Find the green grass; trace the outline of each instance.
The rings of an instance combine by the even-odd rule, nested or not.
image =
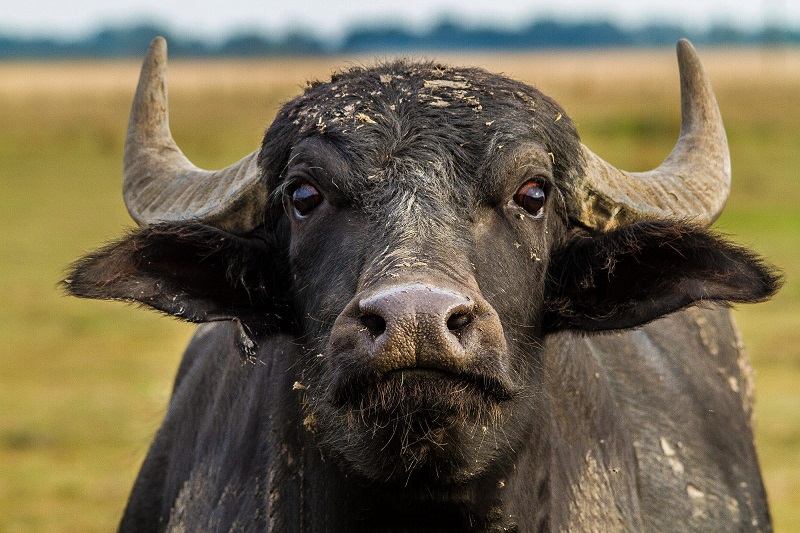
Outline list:
[[[0,531],[105,531],[115,528],[138,467],[164,412],[177,362],[193,327],[119,304],[83,301],[63,297],[56,285],[68,263],[132,226],[120,194],[122,150],[129,106],[139,66],[132,63],[26,65],[0,65],[0,462]],[[793,69],[778,77],[763,76],[758,55],[749,54],[728,73],[726,55],[720,52],[707,61],[727,124],[734,169],[733,194],[717,228],[761,252],[786,272],[786,286],[772,302],[739,308],[736,314],[757,371],[757,441],[777,531],[800,531],[800,282],[800,178],[800,75]],[[457,62],[479,63],[537,84],[561,102],[574,118],[587,145],[614,164],[637,171],[654,165],[670,151],[679,127],[676,77],[672,55],[656,53],[653,60],[636,54],[626,71],[604,67],[597,55],[558,55],[547,58],[485,56]],[[305,79],[325,77],[332,63],[285,62],[175,64],[171,69],[171,118],[176,141],[198,165],[220,167],[255,149],[279,103],[297,92]],[[97,87],[83,79],[100,80]],[[621,54],[608,61],[627,60]]]

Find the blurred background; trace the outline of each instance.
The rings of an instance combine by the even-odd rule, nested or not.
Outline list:
[[[774,301],[735,309],[756,370],[756,438],[777,531],[800,531],[800,224],[800,3],[792,0],[656,0],[648,2],[571,0],[528,2],[406,0],[385,5],[371,0],[285,2],[242,0],[219,2],[128,0],[102,3],[91,0],[13,0],[4,2],[0,24],[0,531],[106,531],[115,528],[141,461],[163,415],[180,355],[194,327],[122,305],[65,298],[56,286],[69,262],[133,226],[120,197],[122,149],[130,104],[144,51],[155,34],[166,35],[170,46],[170,119],[175,140],[196,164],[209,168],[223,167],[255,149],[280,104],[299,93],[307,80],[328,78],[333,70],[397,55],[484,67],[535,85],[560,102],[576,122],[585,144],[615,165],[635,171],[654,167],[672,149],[680,127],[678,75],[673,46],[680,36],[692,38],[712,80],[727,127],[733,163],[733,192],[717,229],[766,256],[786,272],[787,283]]]

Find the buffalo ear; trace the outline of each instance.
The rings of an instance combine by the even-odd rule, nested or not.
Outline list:
[[[781,276],[752,252],[730,243],[706,230],[683,223],[664,221],[653,221],[632,224],[598,236],[577,235],[553,255],[549,269],[549,284],[545,301],[544,328],[549,332],[567,329],[597,331],[636,327],[697,302],[714,301],[724,304],[762,301],[773,295],[781,285]]]
[[[240,326],[242,349],[249,353],[256,347],[248,347],[263,330],[282,327],[288,283],[282,283],[275,252],[277,247],[263,238],[237,236],[212,227],[196,223],[172,223],[144,227],[72,264],[69,277],[62,283],[69,294],[84,298],[127,301],[142,304],[187,321],[196,323],[231,319]]]

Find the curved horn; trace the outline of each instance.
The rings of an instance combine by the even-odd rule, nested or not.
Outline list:
[[[579,221],[590,228],[605,231],[643,219],[656,218],[682,218],[709,225],[719,216],[729,194],[731,174],[730,159],[724,127],[712,89],[697,55],[689,41],[682,39],[676,44],[681,82],[682,125],[679,140],[671,153],[658,168],[647,172],[628,172],[617,169],[583,146],[585,165],[583,183],[579,185]]]
[[[174,142],[169,129],[166,76],[167,49],[165,40],[158,36],[151,44],[143,64],[131,112],[126,140],[124,158],[123,196],[130,214],[138,224],[144,225],[159,221],[197,220],[237,233],[244,232],[256,226],[263,217],[266,204],[266,190],[261,183],[257,162],[258,150],[234,164],[220,171],[207,171],[197,168],[187,159]]]

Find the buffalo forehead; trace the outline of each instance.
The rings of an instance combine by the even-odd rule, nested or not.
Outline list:
[[[356,68],[334,75],[331,81],[326,83],[312,83],[296,101],[301,107],[296,110],[296,124],[310,130],[325,130],[330,127],[345,130],[375,123],[386,115],[411,112],[420,117],[430,116],[438,119],[457,116],[464,122],[479,121],[483,113],[491,113],[499,101],[504,105],[535,111],[539,92],[512,80],[477,69],[460,69],[431,64],[396,62],[367,69]]]
[[[427,129],[435,130],[436,135],[468,146],[486,146],[486,140],[502,135],[513,136],[528,134],[554,119],[567,118],[556,104],[537,90],[516,81],[478,69],[452,68],[439,65],[396,62],[367,69],[353,69],[333,76],[332,81],[325,83],[313,83],[285,109],[289,119],[305,134],[342,135],[360,139],[379,133],[397,138],[419,136]]]
[[[345,192],[355,204],[369,213],[376,213],[375,206],[384,206],[401,213],[418,210],[429,215],[440,212],[444,205],[456,210],[511,195],[498,169],[515,178],[514,165],[525,166],[535,159],[565,177],[574,175],[573,169],[579,164],[579,140],[569,120],[555,103],[535,89],[513,80],[477,69],[451,68],[438,65],[396,62],[367,69],[356,68],[333,76],[331,82],[311,84],[302,95],[286,105],[276,121],[285,122],[294,133],[295,146],[314,138],[322,140],[347,161],[345,175],[337,175],[336,187]],[[279,168],[285,171],[297,154],[294,150]],[[520,152],[536,153],[535,157],[519,157]]]

